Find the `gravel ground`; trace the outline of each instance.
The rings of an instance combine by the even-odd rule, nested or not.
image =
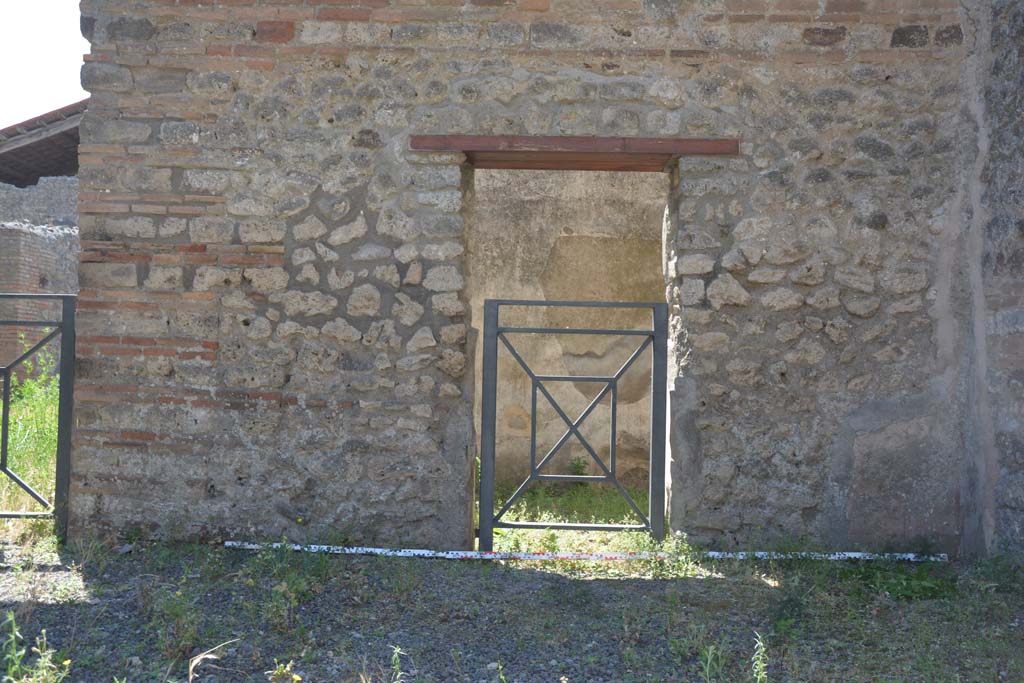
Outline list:
[[[496,682],[755,681],[750,667],[757,632],[766,642],[769,681],[1024,681],[1024,581],[1020,567],[1008,562],[962,567],[863,566],[804,562],[785,565],[691,562],[684,557],[670,563],[528,563],[512,564],[326,556],[274,551],[255,553],[202,546],[167,545],[91,546],[70,551],[45,541],[35,546],[5,544],[0,572],[0,610],[13,610],[28,640],[45,628],[49,643],[71,661],[68,682],[187,681],[188,658],[225,641],[238,639],[217,651],[221,658],[200,663],[194,681],[265,682],[275,662],[294,661],[293,670],[307,683],[346,681]]]

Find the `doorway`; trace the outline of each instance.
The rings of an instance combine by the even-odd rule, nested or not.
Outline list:
[[[484,340],[484,302],[488,299],[638,303],[665,302],[666,285],[663,240],[669,184],[668,174],[608,171],[475,169],[465,210],[467,291],[471,324],[478,340]],[[522,364],[512,361],[503,348],[497,365],[493,473],[496,511],[501,511],[518,490],[517,509],[506,510],[506,520],[583,486],[598,488],[594,506],[604,518],[586,514],[563,521],[578,524],[592,523],[640,529],[649,528],[653,347],[641,349],[634,362],[616,383],[616,391],[598,395],[606,385],[585,381],[545,383],[538,402],[536,384]],[[637,335],[586,334],[507,335],[526,365],[545,376],[613,376],[641,343]],[[521,327],[650,330],[653,323],[650,307],[544,307],[504,306],[501,324]],[[483,385],[484,345],[478,341],[474,366],[474,421],[479,455],[485,433],[482,422],[486,398]],[[590,415],[580,425],[579,434],[563,440],[567,426],[559,407],[574,421],[597,399]],[[559,442],[560,446],[539,473],[533,467]],[[481,549],[485,549],[485,523],[480,524]],[[659,498],[664,499],[664,479],[659,477]],[[615,478],[604,470],[615,460]]]

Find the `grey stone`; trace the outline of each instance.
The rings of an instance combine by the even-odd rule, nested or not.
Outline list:
[[[676,271],[677,275],[700,275],[710,273],[714,270],[715,260],[713,257],[703,254],[686,254],[676,260]]]
[[[728,305],[735,306],[746,306],[750,301],[750,295],[740,284],[737,280],[726,272],[717,276],[713,282],[707,288],[707,297],[712,306],[716,310]]]
[[[317,239],[327,233],[327,228],[322,221],[315,216],[311,215],[298,224],[292,227],[292,233],[295,240],[302,241],[308,241]]]
[[[775,288],[761,295],[760,300],[761,304],[772,311],[782,311],[793,310],[800,307],[804,304],[804,296],[796,291],[784,288]]]
[[[426,289],[437,292],[448,292],[460,290],[464,287],[464,281],[459,269],[453,266],[436,266],[429,269],[423,281],[423,285]]]
[[[361,211],[355,220],[332,231],[326,242],[332,246],[339,246],[350,242],[360,237],[364,236],[367,232],[367,226],[364,215]]]
[[[268,297],[271,303],[281,303],[284,307],[286,316],[313,316],[331,313],[336,307],[338,302],[334,297],[317,292],[286,291],[288,292],[275,292]]]
[[[379,291],[375,286],[368,284],[363,284],[354,288],[349,298],[347,305],[347,315],[360,317],[367,316],[375,316],[379,314],[381,305],[381,296]]]
[[[235,222],[229,219],[213,217],[198,217],[189,220],[189,232],[193,243],[204,244],[230,243],[234,240]]]
[[[845,309],[851,314],[859,317],[866,318],[873,316],[880,306],[880,298],[873,296],[861,296],[857,297],[850,297],[843,299],[842,303]]]
[[[928,45],[929,32],[927,27],[922,25],[908,25],[897,27],[892,33],[890,43],[890,47],[906,47],[913,48],[924,47]]]
[[[91,92],[127,92],[133,87],[133,80],[131,71],[125,67],[103,62],[86,62],[81,69],[81,80],[82,88]]]
[[[321,334],[340,343],[355,343],[361,340],[362,334],[359,330],[342,318],[337,318],[324,324],[321,330]]]

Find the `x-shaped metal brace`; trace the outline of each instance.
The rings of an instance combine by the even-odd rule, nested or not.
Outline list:
[[[615,458],[617,386],[618,382],[653,340],[653,336],[647,336],[614,375],[606,377],[558,376],[540,376],[533,371],[503,333],[499,332],[498,338],[530,379],[532,383],[531,442],[531,472],[504,504],[494,518],[497,522],[525,492],[532,482],[541,478],[540,470],[552,459],[571,436],[575,436],[604,475],[592,480],[611,482],[646,526],[650,527],[650,521],[615,476]],[[571,420],[543,383],[553,381],[578,381],[603,382],[604,386],[576,420]],[[600,458],[579,429],[582,424],[610,391],[612,416],[611,428],[610,469]],[[566,430],[554,445],[539,462],[535,463],[536,414],[537,408],[536,395],[539,390],[567,426]]]

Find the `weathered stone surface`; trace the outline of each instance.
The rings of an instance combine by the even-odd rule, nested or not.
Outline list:
[[[773,311],[782,311],[793,310],[803,305],[804,301],[804,296],[798,292],[785,288],[775,288],[760,296],[760,303],[766,308]]]
[[[702,351],[714,351],[722,349],[728,344],[729,339],[728,335],[718,332],[711,332],[692,336],[688,340],[695,350]]]
[[[837,283],[849,289],[866,293],[872,293],[875,289],[875,279],[873,274],[866,269],[853,266],[847,266],[837,270],[834,277]]]
[[[423,281],[423,286],[428,290],[440,292],[447,292],[459,290],[463,287],[464,281],[462,276],[457,267],[449,266],[436,266],[429,269]]]
[[[309,216],[303,221],[293,227],[292,232],[293,238],[298,241],[310,241],[319,238],[327,233],[327,228],[322,221],[315,216]]]
[[[136,238],[151,238],[157,236],[157,230],[155,222],[152,218],[141,216],[132,216],[125,218],[111,218],[107,219],[104,225],[103,231],[110,236]]]
[[[906,26],[900,26],[893,30],[890,43],[891,47],[905,47],[914,48],[923,47],[928,44],[929,33],[927,26],[917,25],[910,25]]]
[[[457,295],[453,293],[446,293],[432,296],[431,301],[432,310],[437,313],[444,316],[453,317],[465,314],[465,307]]]
[[[786,278],[787,273],[784,269],[778,268],[763,267],[754,269],[747,274],[747,281],[761,284],[768,283],[776,283],[781,281]]]
[[[183,284],[183,272],[180,267],[160,266],[150,267],[149,272],[143,283],[143,287],[147,289],[158,290],[175,290],[181,288]]]
[[[82,263],[79,270],[79,281],[82,287],[132,288],[138,285],[137,267],[132,263]]]
[[[336,318],[323,325],[321,329],[321,334],[326,337],[333,339],[341,343],[354,343],[360,341],[362,334],[359,330],[341,318]]]
[[[423,306],[413,300],[407,295],[403,293],[398,293],[395,297],[395,303],[391,310],[391,316],[395,318],[402,324],[408,327],[416,323],[422,316],[424,312]]]
[[[835,27],[813,27],[804,29],[802,35],[803,42],[809,45],[818,46],[831,46],[839,43],[846,39],[847,35],[847,28],[843,26]]]
[[[728,274],[723,273],[716,277],[714,281],[707,287],[707,297],[713,308],[717,310],[724,306],[746,306],[750,301],[751,297],[735,278]]]
[[[811,286],[820,284],[825,281],[826,271],[826,265],[819,261],[807,263],[789,272],[789,279],[796,284]]]
[[[405,345],[408,352],[417,352],[437,346],[437,342],[430,328],[425,326],[418,329]]]
[[[880,305],[880,298],[872,296],[851,296],[842,300],[844,308],[853,315],[864,318],[872,316],[878,309]]]
[[[347,307],[347,313],[351,316],[375,316],[380,312],[381,300],[380,291],[372,285],[368,284],[364,284],[354,288],[348,300]]]
[[[679,289],[680,304],[690,306],[699,304],[705,299],[705,284],[703,280],[692,278],[686,278],[681,281]]]
[[[330,313],[336,308],[338,302],[336,298],[317,292],[286,291],[269,295],[269,300],[273,303],[281,303],[284,307],[285,314],[289,316],[312,316]]]
[[[270,267],[268,268],[247,268],[243,270],[242,275],[245,281],[249,283],[254,290],[263,293],[286,290],[290,277],[288,273],[285,269],[278,267]]]
[[[192,240],[197,243],[229,243],[233,240],[235,225],[232,220],[215,217],[201,217],[189,220],[189,231]]]
[[[711,273],[715,265],[715,258],[703,254],[687,254],[676,260],[676,273],[679,275],[701,275]]]
[[[285,236],[286,230],[285,224],[281,221],[267,220],[246,220],[239,222],[238,226],[239,238],[244,243],[274,243],[281,242]]]
[[[125,67],[103,62],[86,62],[81,68],[81,77],[82,87],[92,92],[101,92],[105,91],[118,92],[126,92],[132,88],[133,82],[131,71]]]
[[[360,213],[355,220],[347,224],[341,226],[332,231],[326,242],[332,246],[337,246],[351,242],[356,239],[361,237],[367,233],[367,227],[364,215]]]
[[[335,291],[348,288],[354,282],[355,276],[352,271],[345,271],[339,274],[337,268],[332,268],[328,271],[327,280],[330,289]]]
[[[243,272],[239,269],[230,269],[213,266],[202,266],[196,269],[192,285],[193,289],[197,291],[207,291],[219,288],[230,287],[237,287],[241,282]]]

